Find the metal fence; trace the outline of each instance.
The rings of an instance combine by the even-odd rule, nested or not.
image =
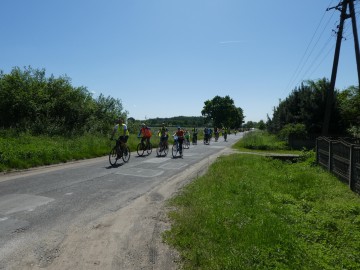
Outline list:
[[[357,141],[351,139],[343,138],[339,139],[335,139],[324,137],[320,137],[316,139],[316,159],[317,163],[321,165],[337,176],[341,180],[349,185],[350,189],[360,194],[360,146]]]

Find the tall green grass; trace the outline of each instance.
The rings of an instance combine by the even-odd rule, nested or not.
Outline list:
[[[283,150],[289,150],[288,146],[287,146],[286,142],[280,140],[274,135],[268,133],[264,131],[253,131],[255,132],[250,132],[245,134],[243,138],[236,143],[234,147],[239,149],[262,150],[276,150],[274,151]]]
[[[103,156],[108,155],[111,148],[115,145],[115,141],[110,141],[110,135],[94,134],[87,134],[77,137],[64,137],[58,136],[54,137],[44,136],[33,136],[27,133],[17,134],[13,132],[0,131],[0,172],[16,169],[27,169],[33,167],[61,163],[70,161]],[[141,139],[137,138],[137,134],[131,134],[127,143],[132,151],[136,151],[137,146]],[[154,148],[158,146],[160,139],[155,133],[150,140]],[[173,144],[173,139],[170,135],[168,143]]]
[[[220,158],[209,170],[207,174],[188,185],[179,196],[172,199],[169,203],[173,210],[168,214],[172,221],[172,228],[164,234],[165,241],[176,248],[181,253],[183,269],[356,269],[360,269],[360,197],[350,192],[348,187],[320,168],[310,165],[306,162],[291,164],[252,155],[234,155]]]
[[[104,137],[87,134],[81,137],[70,138],[38,136],[33,136],[26,134],[22,134],[14,137],[6,136],[0,138],[0,171],[15,169],[23,169],[42,165],[46,165],[81,159],[101,156],[109,152],[110,146],[110,141]]]

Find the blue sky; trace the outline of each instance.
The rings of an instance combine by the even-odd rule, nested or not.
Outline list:
[[[243,109],[246,121],[266,120],[267,114],[272,115],[273,108],[304,80],[315,80],[325,77],[330,78],[336,39],[334,32],[341,13],[336,10],[325,11],[328,7],[337,5],[339,1],[323,0],[260,0],[256,1],[240,0],[45,0],[2,0],[0,11],[0,69],[8,74],[13,67],[31,66],[36,69],[45,69],[48,77],[52,74],[56,77],[66,75],[71,78],[73,86],[85,86],[95,97],[101,93],[121,100],[130,117],[137,119],[180,116],[200,116],[205,101],[218,95],[223,97],[229,95],[237,106]],[[342,45],[336,87],[341,90],[349,86],[358,84],[351,23],[347,19]],[[356,0],[356,9],[360,8]]]

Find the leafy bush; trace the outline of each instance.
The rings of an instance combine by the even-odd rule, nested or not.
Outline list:
[[[301,124],[297,123],[299,124],[288,124],[283,127],[280,131],[278,135],[281,140],[283,140],[288,141],[289,137],[298,138],[302,138],[306,137],[307,133],[305,124]]]
[[[106,97],[100,94],[98,98],[94,99],[86,87],[73,87],[71,84],[71,79],[65,76],[54,78],[54,76],[46,77],[45,70],[37,70],[30,67],[22,69],[15,67],[10,74],[4,74],[0,69],[0,128],[7,129],[15,129],[20,132],[30,132],[36,135],[55,135],[78,136],[87,132],[96,133],[94,132],[106,133],[113,123],[114,119],[120,116],[126,116],[127,112],[123,110],[122,104],[120,100],[110,97]]]

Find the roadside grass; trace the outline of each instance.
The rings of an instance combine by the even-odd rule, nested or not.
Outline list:
[[[75,160],[105,156],[109,153],[111,148],[115,145],[115,141],[109,141],[110,135],[94,134],[87,134],[82,136],[69,138],[65,137],[33,136],[25,133],[21,134],[16,134],[2,131],[0,138],[0,172],[30,168],[38,166],[48,165],[67,162]],[[127,143],[132,151],[136,151],[137,146],[140,141],[136,134],[131,134]],[[158,145],[160,140],[158,136],[153,136],[150,141],[155,149]],[[173,144],[173,139],[170,135],[168,143]]]
[[[250,152],[262,152],[283,153],[299,153],[302,151],[298,151],[290,149],[286,142],[279,139],[274,135],[267,133],[269,132],[263,131],[258,130],[250,132],[244,134],[243,138],[234,144],[233,148],[241,151]]]
[[[185,187],[179,195],[169,201],[169,217],[172,223],[172,228],[164,233],[164,240],[179,251],[182,259],[181,263],[184,269],[356,269],[360,269],[360,197],[349,190],[347,186],[325,171],[309,162],[288,163],[253,155],[236,154],[219,158],[211,167],[206,174]]]
[[[0,138],[0,171],[5,171],[13,169],[24,169],[37,166],[47,165],[81,159],[101,156],[108,152],[110,148],[108,139],[99,136],[91,135],[87,135],[80,137],[72,138],[37,136],[33,136],[26,134],[22,134],[17,136],[11,137],[9,136]]]

